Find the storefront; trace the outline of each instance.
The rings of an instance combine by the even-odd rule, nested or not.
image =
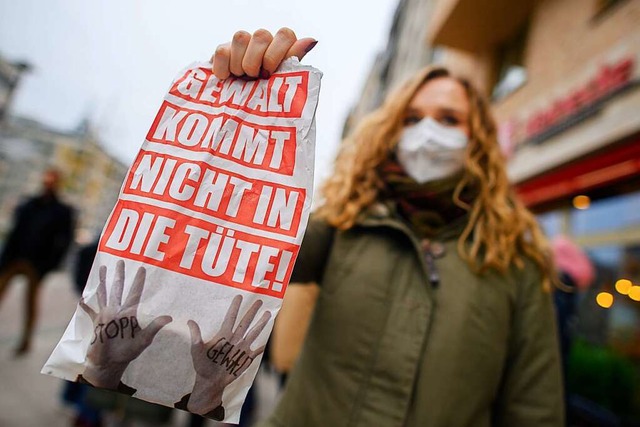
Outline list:
[[[570,329],[573,343],[568,357],[567,380],[574,417],[584,417],[592,425],[615,425],[616,420],[624,420],[623,425],[640,415],[640,122],[640,95],[635,56],[622,56],[615,61],[603,64],[585,83],[549,99],[547,106],[518,119],[518,124],[503,121],[502,136],[507,148],[515,146],[510,167],[521,199],[536,213],[547,235],[552,239],[560,235],[567,236],[585,250],[595,267],[595,279],[589,287],[578,290],[573,298],[575,307]],[[520,135],[520,140],[510,146],[508,137]]]

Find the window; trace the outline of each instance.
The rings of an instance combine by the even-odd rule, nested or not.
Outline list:
[[[599,200],[591,204],[589,208],[584,210],[572,210],[571,214],[572,234],[577,237],[581,237],[593,235],[599,233],[613,232],[637,227],[640,222],[640,192],[637,192]]]
[[[497,82],[493,89],[492,96],[493,101],[497,101],[511,94],[525,83],[527,79],[527,71],[524,64],[524,53],[526,44],[528,29],[528,22],[512,37],[499,46],[497,53]]]
[[[568,206],[538,215],[539,222],[550,238],[566,230],[572,240],[584,249],[595,269],[595,274],[590,284],[583,284],[570,293],[555,292],[556,309],[561,326],[562,348],[566,363],[567,391],[570,397],[567,408],[570,425],[633,425],[632,420],[640,419],[640,190],[592,201],[588,208],[575,209]]]
[[[545,234],[549,238],[553,238],[560,234],[563,234],[563,212],[559,211],[554,211],[539,215],[538,215],[537,219]]]

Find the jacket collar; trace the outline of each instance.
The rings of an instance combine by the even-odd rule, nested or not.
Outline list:
[[[362,212],[356,222],[356,224],[366,227],[371,227],[388,226],[392,228],[399,229],[415,239],[417,239],[417,237],[411,228],[398,212],[394,201],[376,201],[369,207]],[[468,222],[468,215],[465,215],[455,220],[436,235],[435,239],[444,241],[455,239],[461,235]]]

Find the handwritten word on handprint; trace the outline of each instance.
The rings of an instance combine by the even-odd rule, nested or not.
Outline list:
[[[196,373],[196,380],[189,400],[188,409],[195,413],[204,414],[209,412],[220,405],[224,389],[247,370],[255,358],[264,352],[264,345],[254,349],[250,349],[271,319],[271,312],[265,311],[255,325],[251,326],[258,312],[264,303],[260,300],[256,300],[250,307],[236,326],[238,316],[243,299],[241,295],[237,295],[233,299],[219,330],[211,340],[204,343],[199,325],[191,319],[188,323],[192,339],[191,352],[193,363]]]
[[[212,346],[206,353],[207,357],[214,363],[224,367],[226,371],[237,377],[239,372],[249,365],[254,359],[251,354],[239,348],[237,350],[235,345],[223,338],[222,338]]]
[[[100,343],[104,343],[104,339],[114,339],[116,338],[125,339],[125,332],[128,336],[130,333],[130,338],[135,338],[136,332],[141,330],[136,316],[127,316],[112,320],[105,325],[104,323],[98,323],[94,329],[94,336],[90,344],[94,344],[99,339]]]

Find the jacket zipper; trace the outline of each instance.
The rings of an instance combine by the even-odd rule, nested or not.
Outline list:
[[[434,257],[430,250],[429,251],[425,251],[420,243],[408,229],[404,225],[388,219],[381,219],[377,221],[371,220],[359,223],[364,226],[374,226],[383,227],[385,226],[399,231],[405,235],[411,242],[417,254],[425,276],[432,288],[436,288],[440,281],[440,276],[434,261]]]
[[[429,280],[430,284],[434,287],[438,287],[440,280],[440,276],[437,268],[435,264],[434,256],[430,249],[424,249],[424,258],[428,268],[429,272],[428,277],[429,275]]]

